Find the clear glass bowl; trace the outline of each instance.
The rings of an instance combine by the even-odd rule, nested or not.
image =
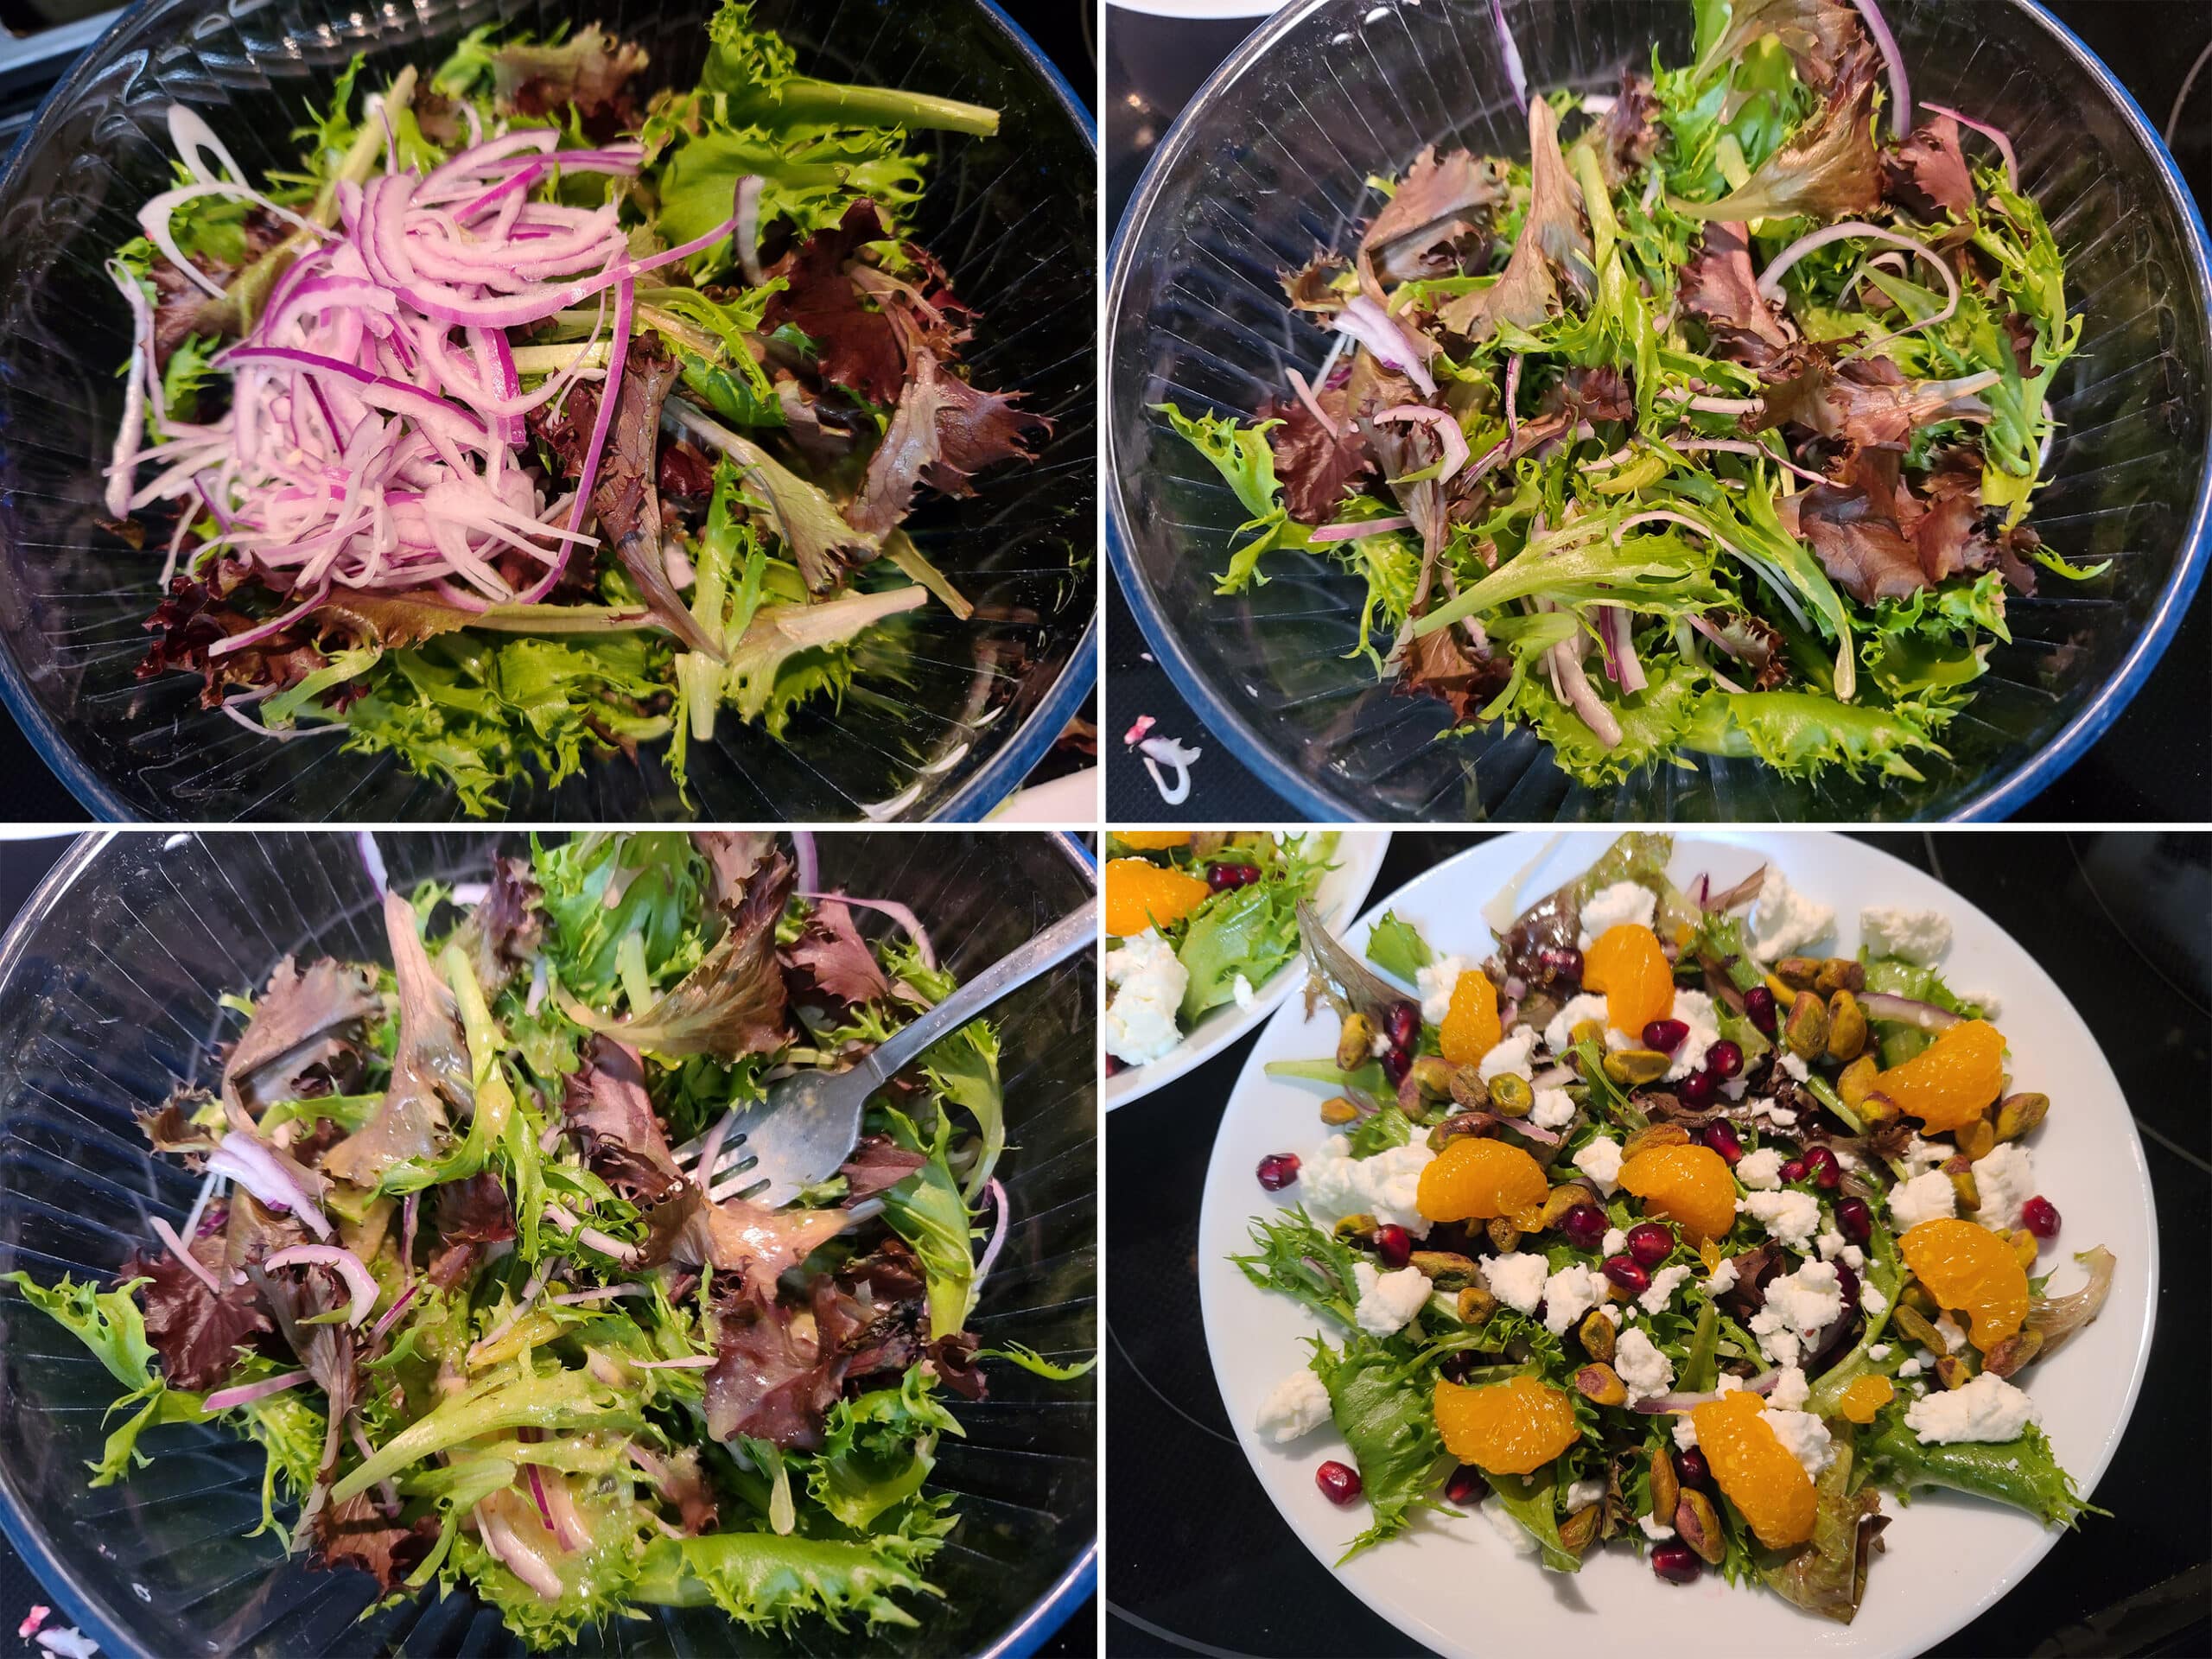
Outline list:
[[[101,480],[123,404],[116,369],[130,353],[128,316],[101,271],[109,251],[137,233],[137,207],[171,181],[164,108],[181,99],[202,112],[249,171],[298,165],[289,135],[358,50],[379,83],[406,64],[434,65],[467,29],[497,20],[541,32],[596,21],[648,48],[652,84],[690,86],[703,59],[711,0],[427,0],[367,8],[334,0],[207,6],[200,0],[155,0],[136,8],[71,69],[0,181],[0,696],[77,798],[103,817],[150,820],[447,821],[460,817],[453,792],[385,757],[340,754],[327,741],[273,743],[199,708],[192,676],[136,680],[162,560],[99,529]],[[1004,118],[995,138],[928,134],[935,165],[915,222],[982,317],[969,361],[994,388],[1020,388],[1056,427],[1040,462],[988,475],[976,499],[931,504],[909,522],[916,540],[977,607],[970,623],[930,605],[905,679],[862,679],[837,710],[818,704],[794,718],[783,743],[729,718],[692,755],[687,808],[655,752],[590,766],[559,789],[515,788],[505,803],[514,822],[823,821],[981,817],[1020,782],[1088,696],[1095,671],[1095,363],[1090,349],[1095,305],[1095,141],[1090,118],[1042,54],[987,0],[762,0],[754,15],[797,46],[802,67],[840,79],[912,87],[999,107]]]
[[[210,1048],[238,1033],[218,995],[259,986],[283,955],[377,958],[385,951],[376,892],[350,835],[104,831],[79,839],[0,941],[0,1272],[110,1276],[159,1217],[181,1223],[199,1188],[181,1161],[152,1154],[133,1115],[213,1068]],[[313,1572],[269,1537],[245,1537],[259,1522],[260,1452],[214,1427],[165,1427],[141,1442],[155,1460],[128,1481],[95,1491],[86,1485],[117,1385],[99,1362],[10,1288],[0,1294],[0,1525],[58,1605],[56,1624],[76,1624],[116,1656],[520,1654],[524,1649],[473,1596],[423,1597],[358,1623],[375,1582],[361,1571]],[[946,1597],[921,1609],[919,1629],[868,1637],[868,1651],[887,1655],[1028,1654],[1094,1591],[1096,1395],[1090,1381],[1058,1385],[993,1364],[988,1401],[955,1403],[968,1438],[943,1446],[934,1479],[960,1494],[961,1524],[932,1566]],[[972,1324],[989,1345],[1015,1341],[1061,1355],[1096,1351],[1095,961],[1080,957],[1000,1003],[1011,1147],[1003,1167],[1014,1224]],[[1088,855],[1070,837],[1040,833],[944,836],[854,830],[817,837],[824,884],[904,900],[915,909],[955,972],[974,974],[1094,890]],[[735,1629],[712,1610],[660,1610],[588,1639],[583,1650],[633,1655],[765,1655],[850,1649],[824,1625],[803,1624],[788,1643]],[[520,836],[421,832],[378,837],[393,882],[483,879],[494,850],[521,851]]]
[[[1927,781],[1792,783],[1746,760],[1649,769],[1616,789],[1576,786],[1530,733],[1436,742],[1451,717],[1440,702],[1394,696],[1351,651],[1363,585],[1317,556],[1270,556],[1267,584],[1227,598],[1211,591],[1243,512],[1211,467],[1150,408],[1164,401],[1247,416],[1325,354],[1327,337],[1287,312],[1276,278],[1323,247],[1346,248],[1374,203],[1364,178],[1400,170],[1428,143],[1511,155],[1527,147],[1496,19],[1504,19],[1532,88],[1609,91],[1657,44],[1675,61],[1688,54],[1691,8],[1672,0],[1294,0],[1226,60],[1161,143],[1116,234],[1107,302],[1109,545],[1115,570],[1157,656],[1213,733],[1262,779],[1314,818],[1438,820],[1878,820],[2004,817],[2046,785],[2110,722],[2148,674],[2195,592],[2206,556],[2211,284],[2202,220],[2153,128],[2118,80],[2066,29],[2034,4],[1885,0],[1918,98],[1962,107],[2010,130],[2023,173],[2067,256],[2069,301],[2087,315],[2081,349],[2054,389],[2060,431],[2032,521],[2069,557],[2114,561],[2111,575],[2079,591],[2047,577],[2040,597],[2009,604],[2014,643],[1996,647],[1972,708],[1947,730],[1950,760],[1915,759]]]

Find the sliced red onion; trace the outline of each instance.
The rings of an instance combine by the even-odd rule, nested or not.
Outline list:
[[[310,1380],[310,1372],[302,1369],[249,1383],[225,1389],[207,1395],[202,1402],[203,1409],[212,1414],[272,1396]]]
[[[1515,95],[1516,110],[1525,111],[1529,100],[1529,83],[1517,44],[1505,16],[1502,0],[1491,0],[1491,16],[1503,64]]]
[[[564,1552],[571,1552],[577,1547],[563,1535],[550,1504],[538,1465],[526,1463],[524,1469],[527,1482],[544,1529]]]
[[[1433,397],[1437,389],[1416,344],[1382,308],[1363,295],[1351,299],[1336,318],[1335,329],[1358,341],[1386,365],[1408,374],[1425,397]]]
[[[1517,437],[1519,424],[1517,411],[1517,400],[1522,372],[1523,359],[1521,353],[1513,353],[1508,359],[1504,385],[1504,406],[1509,440]]]
[[[1667,439],[1669,447],[1685,453],[1719,452],[1738,454],[1772,461],[1808,481],[1820,483],[1829,482],[1823,474],[1803,467],[1762,445],[1750,440],[1711,438]]]
[[[1662,388],[1658,395],[1662,397],[1701,412],[1739,416],[1758,414],[1764,408],[1764,400],[1757,398],[1728,398],[1703,394],[1694,394],[1675,388]]]
[[[758,175],[746,175],[738,180],[734,194],[734,227],[733,238],[741,269],[749,284],[757,288],[764,285],[766,277],[759,260],[759,219],[760,202],[766,181]]]
[[[995,1211],[993,1233],[977,1265],[972,1285],[974,1289],[979,1291],[995,1262],[1008,1231],[1009,1214],[1008,1200],[1001,1183],[995,1177],[987,1183],[986,1189],[992,1199]]]
[[[1297,369],[1290,368],[1287,372],[1288,380],[1300,400],[1325,433],[1333,439],[1342,437],[1342,427],[1324,410],[1309,383]]]
[[[2018,168],[2012,143],[2004,130],[1994,125],[1977,120],[1954,108],[1923,100],[1919,107],[1932,113],[1946,116],[1987,137],[1999,150],[2005,169],[2009,188],[2017,193],[2019,188]]]
[[[552,1566],[524,1543],[505,1520],[480,1503],[474,1511],[486,1547],[536,1593],[549,1602],[557,1602],[563,1595],[563,1582]]]
[[[1886,67],[1891,98],[1891,123],[1893,137],[1902,141],[1910,130],[1910,113],[1912,106],[1909,80],[1903,55],[1876,0],[1853,0],[1884,59]]]
[[[1631,1409],[1645,1414],[1685,1412],[1698,1405],[1715,1402],[1726,1397],[1724,1394],[1716,1391],[1703,1393],[1673,1393],[1654,1396],[1634,1403]],[[1743,1383],[1741,1391],[1764,1396],[1770,1394],[1780,1380],[1781,1372],[1777,1368],[1770,1370]]]
[[[1346,522],[1319,527],[1309,536],[1309,544],[1324,544],[1356,540],[1364,537],[1410,528],[1413,522],[1409,516],[1395,515],[1356,523]]]
[[[332,1224],[314,1199],[303,1192],[259,1141],[233,1130],[225,1134],[206,1163],[207,1170],[232,1179],[270,1209],[296,1215],[320,1239],[327,1240],[333,1232]]]
[[[635,296],[635,283],[625,280],[617,289],[613,334],[606,378],[601,388],[593,429],[567,527],[571,533],[580,532],[594,485],[626,367],[627,346],[630,340]],[[568,555],[565,543],[562,553],[534,586],[522,598],[524,603],[536,603],[551,591],[564,569]]]
[[[1418,422],[1430,426],[1437,433],[1444,450],[1443,464],[1434,481],[1440,489],[1470,459],[1469,445],[1457,419],[1446,410],[1428,406],[1404,405],[1377,413],[1374,417],[1377,422]]]
[[[1859,994],[1859,1006],[1869,1019],[1910,1025],[1925,1031],[1940,1032],[1961,1022],[1963,1017],[1934,1004],[1886,993],[1866,991]]]
[[[423,1281],[417,1279],[409,1284],[372,1327],[369,1340],[372,1344],[380,1339],[397,1321],[421,1289]]]
[[[1201,757],[1203,751],[1163,735],[1144,739],[1137,747],[1157,791],[1166,804],[1179,804],[1187,798],[1191,785],[1190,767]],[[1177,775],[1175,783],[1171,785],[1160,768],[1163,765],[1173,768]]]
[[[630,1295],[642,1295],[649,1294],[647,1286],[636,1283],[625,1283],[562,1294],[548,1299],[550,1304],[566,1306],[586,1305]]]
[[[334,1269],[346,1280],[352,1295],[346,1324],[357,1327],[373,1310],[380,1289],[364,1262],[352,1250],[335,1245],[297,1245],[274,1251],[265,1259],[265,1267],[321,1266]]]
[[[1866,350],[1922,328],[1940,325],[1955,314],[1961,296],[1960,283],[1948,264],[1932,249],[1922,242],[1862,220],[1849,220],[1811,232],[1783,248],[1759,276],[1757,286],[1760,296],[1771,301],[1780,293],[1782,278],[1793,265],[1810,252],[1835,242],[1857,237],[1870,238],[1917,255],[1934,266],[1944,283],[1948,301],[1937,313],[1870,344]]]
[[[916,913],[905,904],[891,900],[854,897],[842,893],[829,893],[807,890],[801,887],[796,894],[800,898],[817,901],[830,899],[847,905],[876,911],[896,921],[913,939],[925,966],[933,969],[938,965],[927,934]]]
[[[156,1216],[149,1218],[149,1224],[169,1253],[208,1289],[211,1294],[219,1298],[222,1293],[220,1285],[207,1268],[193,1255],[164,1218]]]
[[[624,1363],[639,1370],[710,1370],[716,1362],[715,1355],[707,1354],[652,1360],[625,1359]]]
[[[792,831],[798,888],[810,893],[820,888],[817,848],[811,832],[804,830]]]
[[[1597,696],[1586,677],[1575,641],[1567,640],[1552,646],[1548,654],[1555,691],[1579,715],[1605,747],[1618,747],[1624,735],[1616,717]]]

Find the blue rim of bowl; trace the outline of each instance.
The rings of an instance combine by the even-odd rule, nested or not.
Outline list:
[[[154,1656],[100,1613],[100,1605],[82,1591],[48,1545],[44,1534],[29,1524],[28,1507],[10,1484],[0,1479],[0,1529],[43,1589],[52,1595],[69,1620],[111,1656]],[[1066,1623],[1073,1611],[1096,1594],[1098,1544],[1095,1536],[1052,1586],[979,1655],[979,1659],[1028,1659]],[[29,938],[29,919],[41,914],[112,839],[126,831],[105,828],[79,833],[22,906],[0,938],[0,980],[3,978]],[[1097,854],[1077,835],[1067,831],[1046,831],[1077,871],[1096,888],[1098,876]]]
[[[1062,731],[1096,684],[1100,618],[1096,605],[1061,673],[1015,734],[934,815],[938,822],[973,822],[983,818],[1019,786]],[[0,705],[4,705],[41,758],[79,804],[105,823],[136,823],[103,776],[84,760],[26,686],[26,675],[11,652],[0,649]],[[63,111],[74,106],[99,54],[156,2],[137,0],[86,48],[45,99],[0,170],[0,200],[15,186],[18,174]],[[1058,67],[995,0],[972,1],[1008,37],[1024,62],[1053,92],[1096,157],[1098,145],[1098,121]]]
[[[2126,709],[2157,664],[2198,590],[2212,547],[2212,433],[2209,433],[2200,462],[2197,495],[2173,570],[2146,625],[2096,695],[2051,740],[2005,777],[1948,814],[1946,822],[1968,822],[2006,819],[2070,766]],[[1243,765],[1310,820],[1324,822],[1376,822],[1289,765],[1195,667],[1128,550],[1118,467],[1101,465],[1109,563],[1124,598],[1162,666],[1211,733],[1223,741]],[[2202,215],[2167,145],[2129,91],[2092,50],[2037,0],[2011,0],[2017,9],[2046,28],[2096,80],[2149,155],[2168,194],[2178,206],[2199,307],[2212,329],[2212,250]],[[1166,176],[1164,163],[1221,85],[1242,73],[1315,10],[1282,10],[1257,28],[1223,61],[1176,118],[1154,153],[1116,227],[1109,247],[1104,317],[1117,316],[1127,270],[1129,227],[1151,207]],[[1101,423],[1102,461],[1111,453],[1114,386],[1108,378],[1109,417]],[[1110,378],[1110,359],[1101,370]]]

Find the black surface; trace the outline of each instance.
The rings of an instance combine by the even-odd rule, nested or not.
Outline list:
[[[1083,103],[1095,112],[1097,81],[1094,22],[1099,0],[997,0],[1003,10],[1029,35],[1066,78]],[[91,815],[50,771],[12,719],[0,715],[0,821],[21,823],[77,823],[89,821]],[[1051,750],[1031,773],[1031,781],[1041,781],[1088,763],[1088,757],[1065,744]],[[57,79],[67,67],[66,62],[54,64],[51,74]]]
[[[2212,1458],[2204,1231],[2212,1176],[2206,1077],[2212,1075],[2212,839],[2202,834],[2025,835],[1966,831],[1871,834],[1865,838],[1936,876],[2009,930],[2075,1001],[2133,1105],[2156,1190],[2162,1269],[2155,1338],[2141,1396],[2116,1456],[2094,1497],[2113,1518],[2088,1517],[1995,1608],[1930,1651],[1941,1655],[2212,1655],[2212,1529],[2204,1494]],[[1250,1039],[1109,1118],[1109,1385],[1111,1410],[1107,1650],[1111,1654],[1395,1655],[1410,1650],[1406,1638],[1363,1605],[1296,1541],[1255,1478],[1229,1423],[1205,1354],[1194,1274],[1199,1198],[1217,1119],[1254,1040]],[[1474,831],[1398,832],[1369,902],[1484,836]],[[1591,1647],[1592,1631],[1555,1653],[1642,1652],[1630,1636]],[[1868,1593],[1882,1593],[1878,1560]]]
[[[1225,742],[1208,731],[1158,664],[1110,574],[1108,581],[1105,726],[1101,745],[1107,755],[1107,818],[1118,822],[1271,823],[1304,817],[1237,761]],[[2205,585],[2149,680],[2092,749],[2016,816],[2025,822],[2202,822],[2212,793],[2212,583]],[[1153,150],[1184,105],[1256,22],[1195,23],[1170,21],[1109,6],[1104,145],[1108,223],[1116,225]],[[2212,6],[2204,0],[2047,0],[2048,9],[2084,41],[2131,90],[2155,126],[2164,128],[2200,54],[2212,48]],[[1120,741],[1133,721],[1149,713],[1160,733],[1202,748],[1189,798],[1179,807],[1164,806],[1141,764]],[[2198,73],[2169,143],[2201,204],[2212,181],[2212,65]]]

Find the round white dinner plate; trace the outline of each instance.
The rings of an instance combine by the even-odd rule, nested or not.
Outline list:
[[[1155,1061],[1123,1069],[1106,1079],[1104,1100],[1109,1111],[1142,1096],[1192,1069],[1251,1029],[1306,980],[1302,957],[1295,955],[1255,990],[1250,1006],[1227,1003],[1205,1014],[1174,1048]],[[1379,870],[1390,838],[1389,830],[1347,830],[1338,832],[1334,865],[1315,889],[1314,903],[1332,930],[1341,930],[1357,916]]]
[[[1227,1258],[1247,1247],[1248,1219],[1300,1196],[1295,1184],[1276,1196],[1258,1186],[1255,1166],[1269,1152],[1311,1153],[1322,1141],[1319,1085],[1268,1080],[1268,1060],[1327,1057],[1336,1043],[1336,1019],[1325,1003],[1311,1020],[1294,1001],[1282,1006],[1252,1051],[1223,1116],[1205,1185],[1198,1237],[1198,1274],[1206,1340],[1225,1405],[1259,1480],[1318,1563],[1411,1638],[1450,1656],[1567,1652],[1570,1638],[1649,1655],[1770,1656],[1777,1653],[1885,1659],[1918,1654],[1985,1611],[2035,1567],[2058,1536],[2024,1513],[1964,1495],[1924,1491],[1906,1509],[1885,1493],[1890,1523],[1855,1621],[1847,1627],[1802,1611],[1763,1587],[1732,1588],[1709,1573],[1688,1587],[1658,1581],[1646,1562],[1618,1545],[1596,1551],[1576,1576],[1553,1574],[1515,1553],[1479,1515],[1424,1520],[1395,1539],[1336,1565],[1370,1515],[1361,1503],[1339,1510],[1318,1491],[1313,1469],[1345,1449],[1326,1426],[1287,1448],[1263,1445],[1250,1427],[1263,1398],[1286,1374],[1306,1364],[1318,1321],[1290,1300],[1254,1287]],[[1955,941],[1941,968],[1961,993],[1994,997],[2011,1052],[2012,1087],[2048,1094],[2051,1113],[2030,1141],[2040,1188],[2063,1214],[2063,1231],[2041,1262],[2060,1294],[2083,1281],[2069,1254],[2103,1243],[2119,1260],[2102,1316],[2023,1377],[2059,1460],[2089,1496],[2110,1461],[2138,1395],[2151,1344],[2158,1271],[2152,1194],[2141,1147],[2117,1082],[2084,1022],[2034,960],[1986,915],[1929,876],[1866,843],[1821,833],[1702,831],[1676,837],[1670,873],[1679,886],[1706,871],[1719,889],[1770,860],[1801,892],[1836,911],[1835,951],[1855,953],[1862,905],[1939,909],[1952,920]],[[1612,840],[1600,831],[1505,836],[1456,856],[1376,903],[1344,936],[1358,950],[1386,908],[1420,926],[1433,950],[1480,960],[1492,947],[1482,910],[1540,851],[1545,855],[1520,891],[1516,912],[1588,867]],[[2084,1517],[2085,1527],[2152,1526],[2155,1516]]]

